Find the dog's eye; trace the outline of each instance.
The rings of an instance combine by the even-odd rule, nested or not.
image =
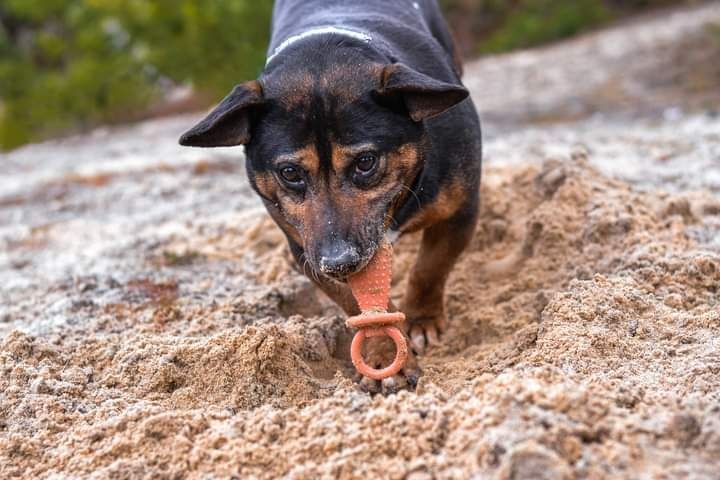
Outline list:
[[[292,187],[297,188],[303,186],[304,182],[302,174],[298,168],[294,166],[287,165],[280,168],[278,172],[279,176],[283,182]]]
[[[366,176],[371,175],[374,171],[378,163],[376,155],[371,153],[362,153],[357,159],[355,165],[356,172],[362,176]]]

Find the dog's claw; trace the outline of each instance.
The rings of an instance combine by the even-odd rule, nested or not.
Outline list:
[[[390,395],[395,394],[401,390],[405,389],[414,390],[418,381],[418,372],[413,371],[403,371],[403,374],[396,375],[382,380],[382,381],[375,380],[368,377],[362,377],[359,384],[361,390],[372,394],[382,393],[384,395]]]
[[[398,381],[396,381],[395,377],[390,377],[382,380],[381,385],[383,394],[387,395],[396,393],[400,388]]]
[[[426,340],[424,332],[422,327],[417,326],[412,328],[410,332],[411,346],[416,354],[422,354],[425,352],[426,344]]]
[[[411,390],[415,390],[419,380],[419,374],[413,371],[414,372],[405,372],[405,376],[408,386]]]
[[[440,344],[440,336],[445,327],[445,322],[443,317],[421,317],[420,319],[410,320],[410,328],[409,330],[410,344],[416,354],[423,355],[427,350]]]
[[[428,347],[432,347],[436,346],[440,343],[439,338],[439,333],[437,328],[433,325],[428,325],[425,330],[425,334],[427,342]]]
[[[394,394],[404,389],[414,390],[420,371],[413,353],[409,351],[408,360],[404,368],[397,374],[379,381],[364,376],[359,379],[359,388],[363,391],[373,394],[381,393],[384,395],[389,395]],[[365,357],[368,364],[374,368],[381,368],[389,364],[395,356],[395,346],[385,337],[374,337],[369,339],[366,343]]]
[[[374,394],[380,392],[380,387],[379,382],[375,380],[368,377],[362,377],[359,383],[360,389],[368,393]]]

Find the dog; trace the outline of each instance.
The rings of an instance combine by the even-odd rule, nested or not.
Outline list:
[[[180,137],[180,145],[198,147],[245,146],[247,172],[250,183],[285,236],[298,268],[350,316],[360,312],[345,279],[365,267],[383,241],[394,241],[405,233],[423,231],[419,254],[410,276],[401,309],[407,316],[406,330],[413,351],[418,355],[437,343],[446,325],[444,287],[449,274],[473,235],[478,213],[482,150],[480,119],[461,79],[462,69],[457,49],[436,0],[277,0],[274,5],[271,38],[266,65],[258,79],[237,85],[205,118]],[[380,383],[365,377],[360,385],[372,392],[414,388],[420,373],[413,355],[401,373]],[[365,361],[376,367],[388,365],[394,356],[393,343],[370,338],[366,346]]]

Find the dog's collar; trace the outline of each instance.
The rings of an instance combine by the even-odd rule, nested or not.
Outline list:
[[[266,66],[280,53],[287,48],[297,42],[310,37],[327,34],[334,34],[348,37],[368,43],[372,41],[372,37],[365,33],[355,30],[348,29],[343,27],[327,26],[320,27],[316,27],[291,36],[287,38],[276,47],[266,61]]]

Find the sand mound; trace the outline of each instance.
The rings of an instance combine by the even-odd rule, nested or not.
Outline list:
[[[185,341],[171,338],[143,339],[123,345],[113,356],[109,370],[104,372],[102,383],[110,388],[133,389],[142,398],[153,400],[167,400],[168,404],[178,408],[193,408],[208,405],[225,404],[240,408],[252,408],[267,402],[284,406],[300,403],[317,396],[318,384],[314,380],[310,369],[298,354],[299,338],[287,334],[276,327],[260,328],[251,327],[240,333],[230,333],[204,340]]]
[[[488,168],[485,177],[481,218],[473,243],[449,281],[447,302],[450,325],[442,345],[420,360],[424,373],[416,392],[373,398],[355,389],[348,359],[348,333],[336,308],[315,294],[308,282],[285,264],[282,237],[265,216],[248,217],[242,230],[200,228],[191,235],[170,239],[162,248],[194,254],[167,258],[180,281],[138,280],[121,285],[122,299],[95,311],[95,321],[43,338],[13,331],[0,346],[0,477],[189,478],[223,477],[356,478],[364,476],[414,479],[483,477],[512,478],[634,477],[659,475],[709,477],[717,474],[720,455],[720,255],[701,247],[688,233],[711,223],[717,213],[706,208],[708,197],[641,193],[592,169],[580,149],[572,157],[546,161],[543,166]],[[242,262],[244,289],[206,305],[191,303],[193,290],[183,283],[181,272],[211,270]],[[417,246],[417,237],[408,237],[397,248],[393,296],[399,301]]]

